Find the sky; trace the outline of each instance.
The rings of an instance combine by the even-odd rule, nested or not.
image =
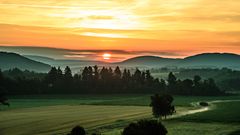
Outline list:
[[[35,47],[49,48],[65,49],[69,52],[60,56],[64,58],[83,59],[118,61],[132,57],[142,55],[151,55],[174,58],[181,58],[199,53],[210,52],[227,52],[240,54],[240,0],[100,0],[34,0],[0,0],[0,46],[13,46],[18,48]],[[46,53],[42,51],[35,51],[36,55],[42,55],[46,56]],[[112,55],[110,59],[104,59],[103,55],[107,53]],[[24,50],[23,54],[33,54]],[[50,52],[47,56],[51,56]]]

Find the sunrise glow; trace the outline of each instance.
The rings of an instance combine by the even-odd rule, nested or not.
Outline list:
[[[169,1],[161,0],[141,0],[137,1],[111,0],[93,0],[89,1],[67,0],[61,0],[61,2],[56,2],[52,0],[31,1],[29,0],[5,0],[0,2],[0,46],[31,46],[60,48],[78,50],[101,50],[111,52],[111,50],[118,50],[130,52],[131,53],[115,53],[112,59],[114,61],[126,59],[130,57],[144,54],[180,58],[199,53],[206,52],[223,52],[240,53],[240,23],[239,18],[240,8],[240,0],[227,1],[211,0],[173,0]],[[76,54],[63,54],[68,57],[92,59],[100,59],[102,52],[93,51],[94,55],[84,55],[76,56]]]
[[[109,60],[111,58],[111,54],[106,53],[102,55],[104,60]]]

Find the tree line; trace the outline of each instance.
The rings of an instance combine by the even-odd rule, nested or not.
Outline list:
[[[217,86],[214,80],[210,79],[202,80],[200,76],[194,76],[193,80],[189,79],[181,80],[176,78],[176,77],[171,71],[169,74],[167,80],[155,78],[152,76],[149,70],[141,71],[137,68],[132,74],[128,69],[121,70],[118,66],[114,68],[108,67],[104,67],[100,68],[97,66],[91,66],[85,67],[81,73],[73,74],[70,68],[68,66],[63,70],[60,68],[52,67],[48,73],[38,73],[27,71],[22,71],[18,69],[14,69],[2,72],[0,70],[0,91],[10,94],[102,94],[125,93],[152,93],[163,93],[179,95],[207,95],[205,96],[214,95],[220,95],[225,94]]]
[[[183,69],[179,70],[179,72],[175,75],[178,77],[182,79],[188,78],[190,77],[194,77],[195,74],[197,74],[201,75],[202,78],[215,78],[216,84],[222,89],[228,91],[239,91],[240,89],[239,90],[240,75],[240,71],[238,70],[234,70],[226,68],[218,69],[202,68],[204,69]]]

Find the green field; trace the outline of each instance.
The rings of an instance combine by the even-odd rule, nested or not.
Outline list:
[[[70,131],[71,128],[76,125],[81,125],[87,129],[88,133],[95,132],[100,132],[107,135],[119,135],[123,127],[133,121],[144,118],[152,118],[151,113],[151,108],[148,106],[150,102],[150,95],[71,95],[67,96],[61,95],[54,96],[50,95],[46,95],[42,96],[20,96],[10,97],[11,108],[1,106],[0,117],[0,135],[29,135],[36,134],[40,135],[59,134],[65,134]],[[197,134],[204,135],[235,135],[239,134],[240,124],[240,101],[233,101],[231,102],[212,102],[208,111],[192,114],[182,116],[171,119],[165,120],[163,122],[169,132],[169,135],[193,135]],[[193,97],[175,96],[174,104],[177,106],[177,114],[182,114],[187,113],[192,110],[199,109],[199,107],[193,107],[191,103],[200,101],[233,100],[240,99],[240,96],[210,97]]]

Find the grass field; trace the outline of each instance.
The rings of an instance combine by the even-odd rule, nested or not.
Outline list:
[[[74,126],[79,124],[87,128],[88,132],[98,131],[107,135],[120,135],[121,129],[132,121],[136,121],[138,119],[147,118],[151,118],[151,108],[148,106],[150,102],[150,95],[72,95],[66,96],[60,95],[56,96],[48,95],[43,96],[18,96],[10,98],[11,107],[9,108],[1,106],[0,117],[0,135],[31,135],[33,134],[44,135],[66,133]],[[228,135],[235,135],[239,134],[240,124],[240,102],[223,102],[221,103],[211,103],[210,110],[205,112],[183,116],[169,120],[164,120],[163,122],[169,132],[169,135]],[[195,108],[190,106],[192,102],[204,101],[240,99],[240,96],[212,97],[193,97],[175,96],[174,104],[177,106],[178,113],[185,112]]]
[[[71,105],[73,106],[65,105],[59,105],[55,106],[51,106],[39,107],[20,109],[16,109],[5,111],[0,112],[0,135],[29,135],[33,133],[41,135],[47,135],[51,134],[64,133],[68,131],[76,125],[83,125],[85,128],[92,129],[102,126],[106,126],[109,124],[119,122],[127,121],[138,118],[151,117],[151,111],[149,107],[125,106],[106,106],[84,105]]]
[[[21,108],[34,107],[44,106],[61,105],[118,105],[129,106],[127,105],[134,106],[149,106],[150,102],[150,96],[152,95],[45,95],[39,96],[27,95],[25,96],[16,96],[10,97],[11,107],[11,109]],[[179,106],[191,106],[192,101],[193,102],[204,101],[211,101],[220,99],[223,100],[229,100],[240,99],[240,96],[222,96],[218,97],[196,96],[193,97],[189,96],[174,96],[174,105]]]
[[[236,135],[240,135],[239,133],[240,125],[240,101],[237,101],[233,102],[221,102],[212,104],[209,111],[194,114],[181,117],[171,120],[167,121],[165,125],[169,127],[170,134],[174,135],[179,133],[186,134],[190,134],[211,135],[230,135],[231,133],[238,132]]]

